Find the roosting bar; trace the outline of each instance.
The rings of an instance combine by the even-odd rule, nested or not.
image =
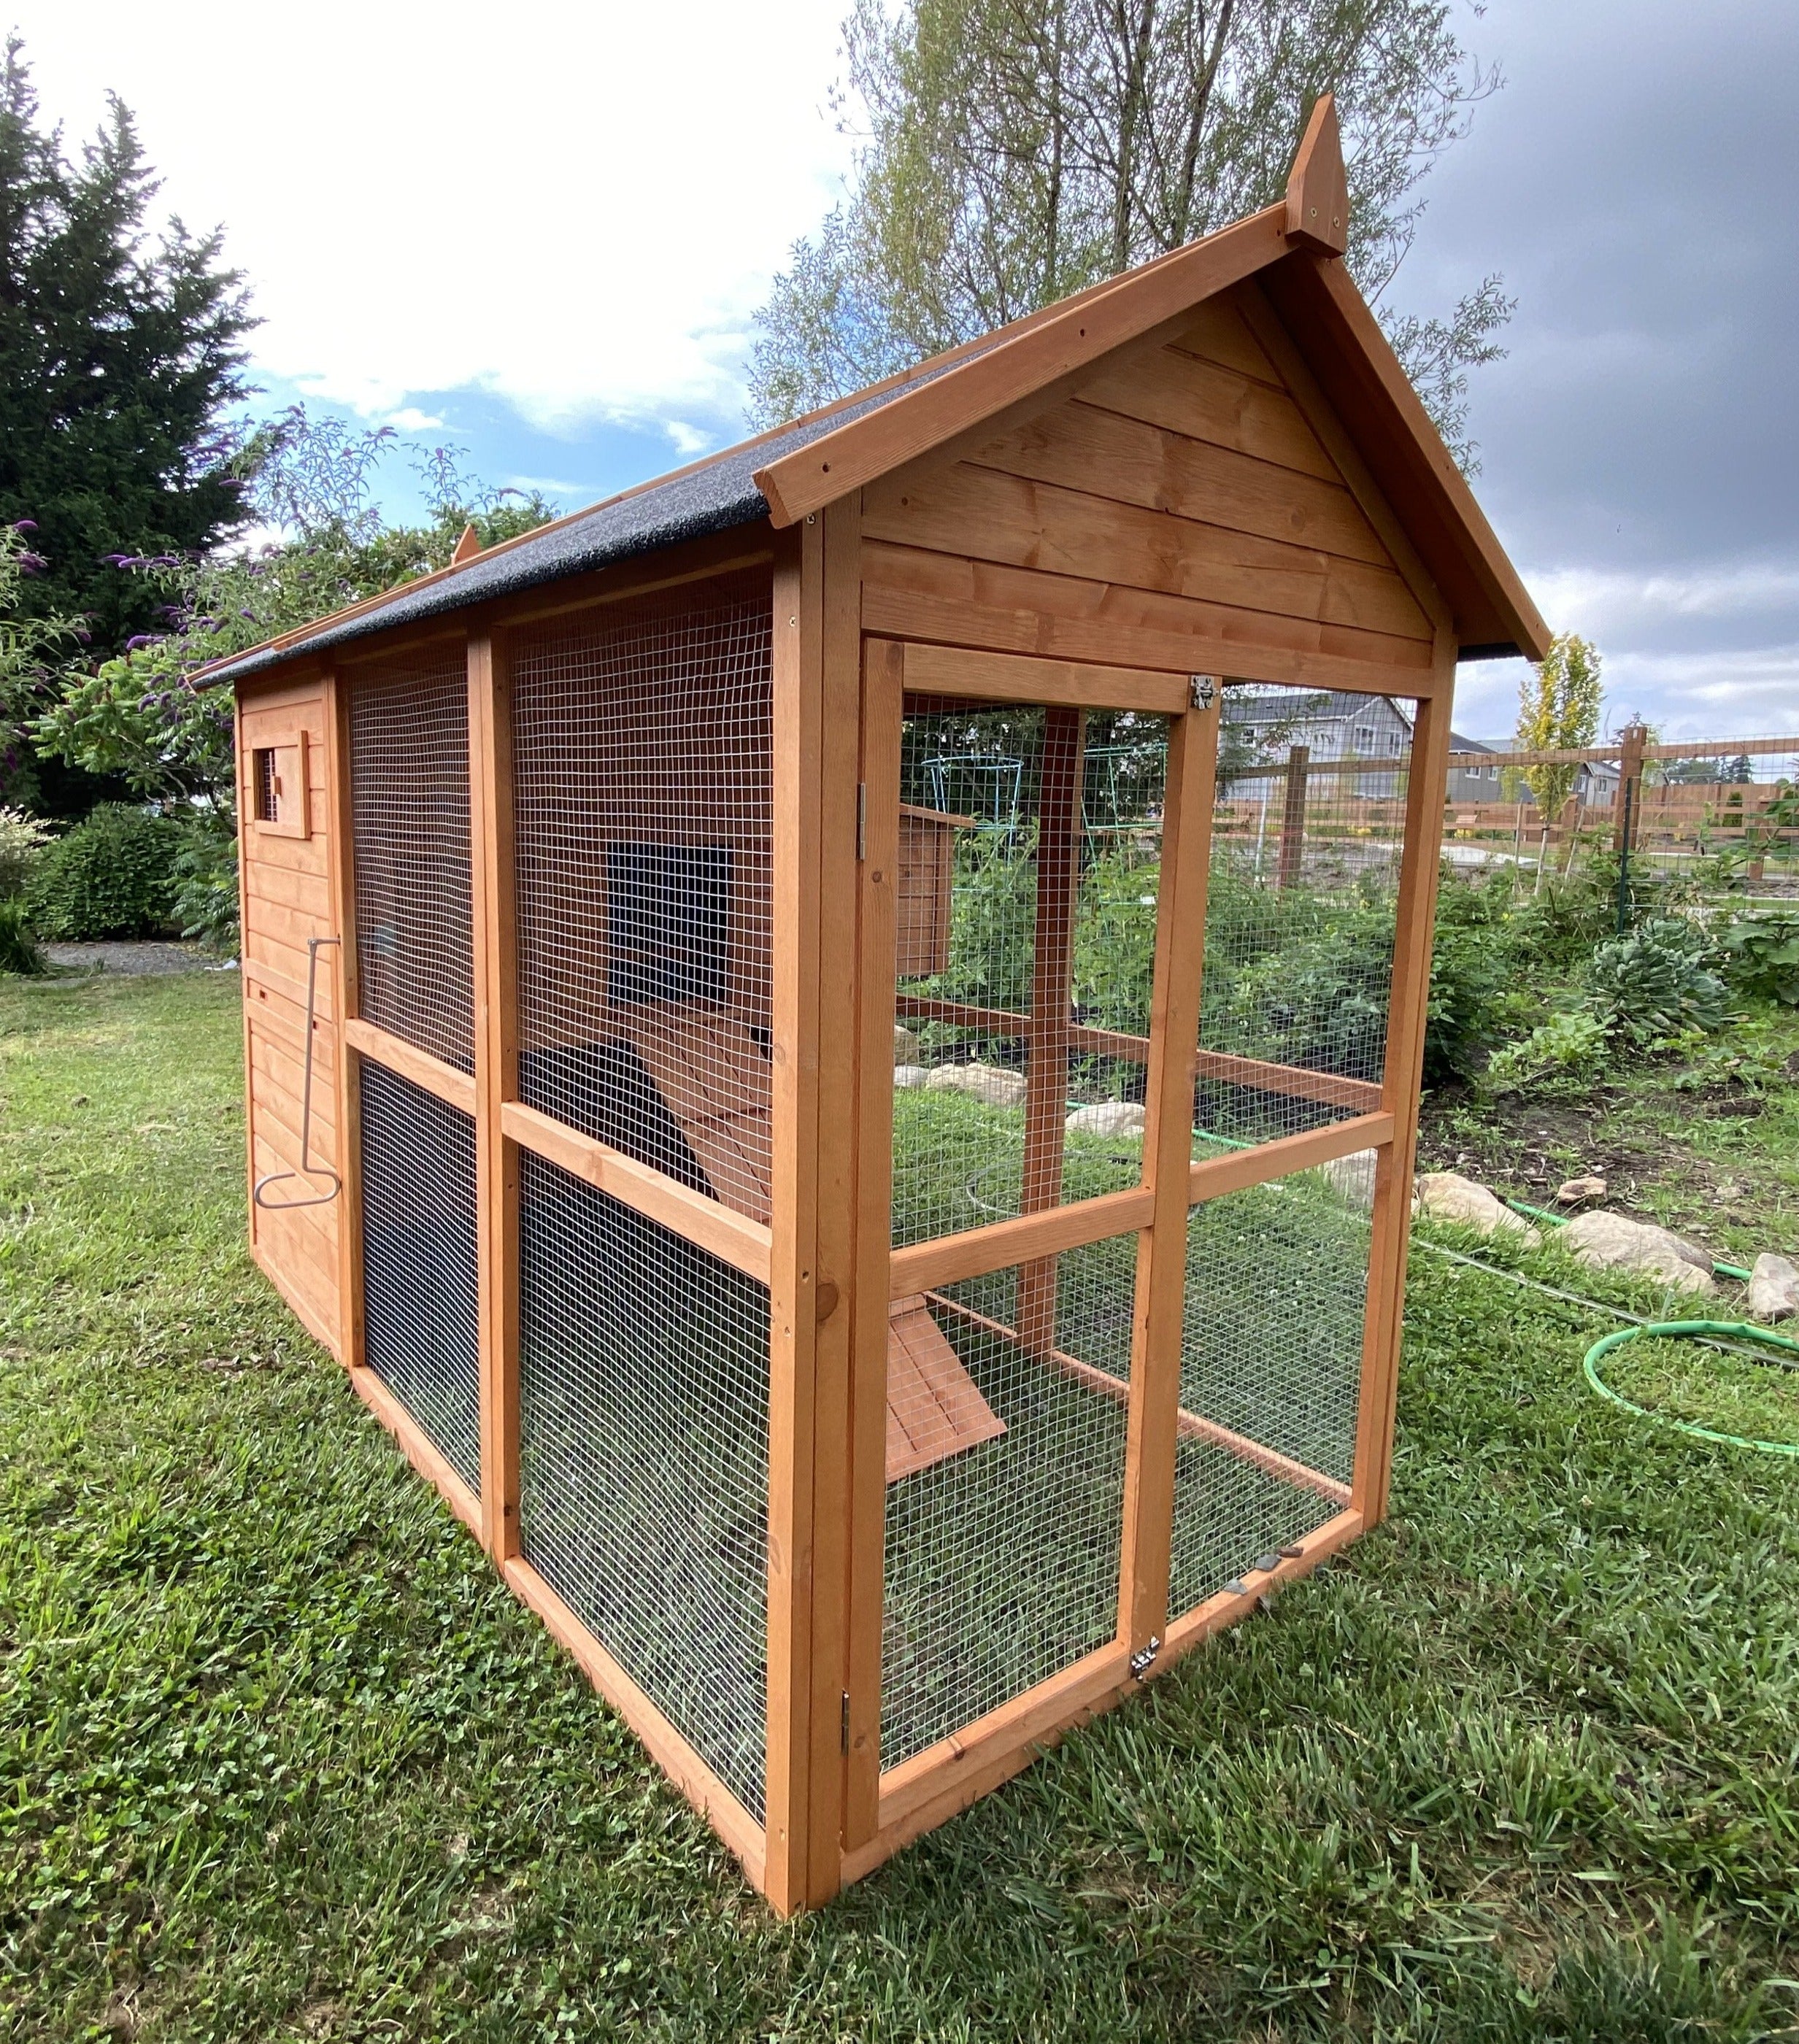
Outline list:
[[[1544,649],[1544,628],[1344,271],[1343,169],[1329,100],[1317,108],[1284,204],[779,431],[218,666],[238,697],[252,1238],[256,1258],[422,1471],[782,1911],[824,1900],[1377,1520],[1385,1508],[1432,912],[1455,659]],[[1286,742],[1320,691],[1368,705],[1366,774]]]

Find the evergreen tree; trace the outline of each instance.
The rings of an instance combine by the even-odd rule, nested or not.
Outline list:
[[[34,521],[33,548],[45,566],[25,595],[29,609],[83,617],[94,655],[111,654],[156,623],[156,591],[143,577],[119,572],[118,557],[190,556],[210,548],[243,521],[225,410],[244,394],[242,337],[252,325],[239,274],[221,266],[220,232],[195,238],[176,220],[152,239],[145,220],[157,190],[129,110],[113,96],[105,121],[75,161],[65,152],[60,129],[44,127],[19,38],[10,37],[0,59],[0,522]]]

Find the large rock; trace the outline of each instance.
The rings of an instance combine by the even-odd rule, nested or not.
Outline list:
[[[1065,1125],[1067,1131],[1108,1137],[1119,1137],[1141,1140],[1145,1129],[1145,1110],[1143,1104],[1128,1101],[1110,1101],[1082,1106],[1067,1114]]]
[[[929,1069],[916,1064],[900,1064],[894,1066],[893,1082],[896,1090],[919,1089],[926,1087],[930,1077]]]
[[[1323,1176],[1330,1189],[1346,1204],[1367,1212],[1373,1208],[1378,1152],[1371,1147],[1331,1160],[1323,1168]]]
[[[1747,1296],[1747,1311],[1756,1319],[1770,1321],[1782,1320],[1799,1313],[1799,1267],[1790,1259],[1770,1251],[1759,1254],[1753,1266]]]
[[[917,1066],[921,1055],[920,1040],[916,1033],[896,1023],[894,1026],[894,1062],[896,1065]]]
[[[1483,1235],[1506,1234],[1534,1248],[1541,1245],[1540,1232],[1487,1189],[1453,1171],[1420,1174],[1417,1181],[1417,1210],[1430,1218],[1468,1227]]]
[[[1577,1216],[1561,1232],[1560,1243],[1580,1260],[1594,1267],[1620,1269],[1663,1278],[1672,1287],[1702,1295],[1713,1294],[1717,1288],[1705,1252],[1666,1229],[1605,1211],[1592,1211]]]
[[[1026,1080],[1021,1074],[976,1062],[963,1065],[944,1065],[932,1070],[927,1084],[929,1089],[961,1092],[995,1107],[1013,1108],[1023,1105],[1026,1093]]]

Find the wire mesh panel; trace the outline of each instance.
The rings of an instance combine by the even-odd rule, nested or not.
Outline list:
[[[1190,1223],[1170,1609],[1190,1608],[1333,1516],[1346,1500],[1330,1487],[1347,1485],[1352,1474],[1371,1239],[1368,1174],[1346,1163],[1292,1175],[1195,1206]]]
[[[1388,697],[1235,684],[1224,693],[1206,921],[1204,999],[1200,1039],[1198,1126],[1228,1143],[1271,1141],[1376,1108],[1385,1057],[1413,707]]]
[[[1166,720],[1138,714],[978,705],[908,715],[902,732],[895,1056],[894,1241],[902,1244],[1134,1185],[1140,1179],[1167,740]]]
[[[1055,1260],[1054,1324],[1029,1343],[1021,1332],[1035,1266],[1000,1271],[894,1304],[890,1326],[888,1436],[889,1483],[886,1498],[881,1744],[882,1765],[890,1768],[1040,1682],[1114,1637],[1117,1621],[1129,1357],[1137,1241],[1134,1233],[1063,1253]],[[920,1383],[956,1424],[937,1428]]]
[[[460,647],[410,667],[390,669],[358,679],[350,693],[350,793],[353,833],[359,1001],[362,1016],[466,1072],[473,1070],[473,966],[467,665]]]
[[[514,756],[521,1100],[755,1219],[770,1216],[769,1066],[771,753],[771,582],[765,576],[699,585],[530,634],[514,649]]]
[[[471,1488],[480,1491],[475,1124],[471,1118],[381,1066],[364,1058],[359,1066],[364,1360]]]
[[[543,1159],[525,1155],[521,1190],[521,1514],[523,1553],[752,1812],[763,1813],[769,1298],[765,1287]]]

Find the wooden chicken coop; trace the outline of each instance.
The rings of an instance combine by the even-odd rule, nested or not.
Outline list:
[[[1283,204],[790,425],[217,666],[238,700],[252,1238],[257,1261],[410,1457],[782,1911],[824,1900],[1369,1527],[1385,1510],[1430,933],[1455,661],[1546,649],[1544,628],[1343,266],[1345,182],[1329,101],[1317,109]],[[1315,780],[1304,846],[1263,856],[1247,823],[1213,830],[1247,774],[1294,770],[1282,714],[1328,691],[1392,703],[1389,823],[1325,830],[1328,776]],[[1355,1002],[1307,1007],[1296,976],[1328,947]]]

